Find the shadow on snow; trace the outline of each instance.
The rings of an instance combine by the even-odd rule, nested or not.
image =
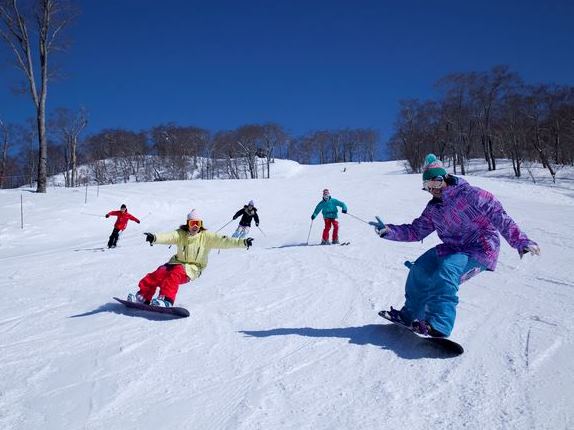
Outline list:
[[[435,358],[440,359],[454,357],[455,355],[397,326],[384,324],[372,324],[358,327],[336,328],[319,329],[307,327],[299,328],[280,328],[257,331],[239,331],[248,336],[263,338],[266,337],[295,335],[307,337],[326,338],[337,338],[348,339],[350,344],[363,345],[374,345],[393,352],[399,357],[407,359]]]
[[[147,319],[153,321],[162,321],[176,319],[180,319],[180,317],[174,315],[158,313],[135,309],[128,308],[120,303],[115,303],[111,302],[100,306],[94,310],[79,314],[69,316],[68,318],[73,318],[84,317],[93,315],[104,312],[109,312],[122,315]]]

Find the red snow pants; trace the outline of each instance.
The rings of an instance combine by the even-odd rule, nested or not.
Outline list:
[[[160,290],[158,295],[162,295],[173,303],[175,303],[175,299],[180,284],[188,283],[189,279],[182,264],[164,264],[156,269],[154,272],[149,273],[139,281],[139,288],[140,292],[146,301],[151,301],[158,286]]]
[[[332,224],[333,228],[333,233],[332,237],[333,241],[337,241],[338,239],[338,229],[339,225],[337,220],[336,219],[324,218],[325,227],[324,228],[322,236],[322,240],[324,241],[328,241],[329,239],[329,232]]]

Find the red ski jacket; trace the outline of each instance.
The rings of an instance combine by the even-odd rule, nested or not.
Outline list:
[[[126,230],[125,229],[129,220],[136,221],[139,225],[140,221],[136,217],[132,215],[127,212],[115,211],[110,211],[105,217],[112,216],[117,216],[117,219],[114,225],[114,228],[120,231]]]

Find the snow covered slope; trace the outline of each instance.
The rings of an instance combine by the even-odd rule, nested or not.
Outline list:
[[[494,192],[508,212],[543,249],[541,258],[526,256],[523,260],[503,241],[497,272],[482,274],[461,286],[459,312],[453,338],[465,345],[466,353],[458,358],[446,358],[413,335],[378,318],[377,310],[401,304],[407,269],[402,265],[438,242],[435,234],[420,243],[397,243],[379,239],[370,227],[347,215],[341,218],[341,240],[351,240],[351,246],[303,246],[310,228],[310,216],[325,187],[349,205],[349,213],[367,221],[377,215],[392,223],[409,222],[421,212],[430,196],[421,190],[420,175],[404,175],[400,162],[312,166],[278,163],[278,178],[254,181],[201,181],[125,184],[89,189],[87,205],[83,189],[50,189],[47,195],[23,192],[25,229],[20,228],[20,191],[0,191],[0,429],[261,429],[502,428],[566,429],[574,426],[574,186],[549,187],[493,178],[469,177],[470,182]],[[127,310],[110,298],[135,291],[138,279],[167,260],[174,248],[146,245],[142,232],[168,231],[182,223],[191,207],[201,211],[209,229],[218,230],[248,199],[256,200],[264,234],[253,228],[254,249],[212,252],[209,266],[199,280],[181,287],[177,301],[191,311],[190,319],[167,320]],[[96,250],[105,245],[114,221],[103,215],[123,202],[143,223],[129,223],[116,250]],[[322,223],[320,218],[313,223],[311,243],[319,243]],[[232,233],[234,222],[221,232]]]

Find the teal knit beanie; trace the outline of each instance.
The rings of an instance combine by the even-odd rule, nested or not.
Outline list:
[[[437,158],[434,154],[430,153],[425,157],[425,161],[423,167],[423,180],[430,180],[438,176],[446,176],[447,174],[446,170],[444,169],[442,161]]]

